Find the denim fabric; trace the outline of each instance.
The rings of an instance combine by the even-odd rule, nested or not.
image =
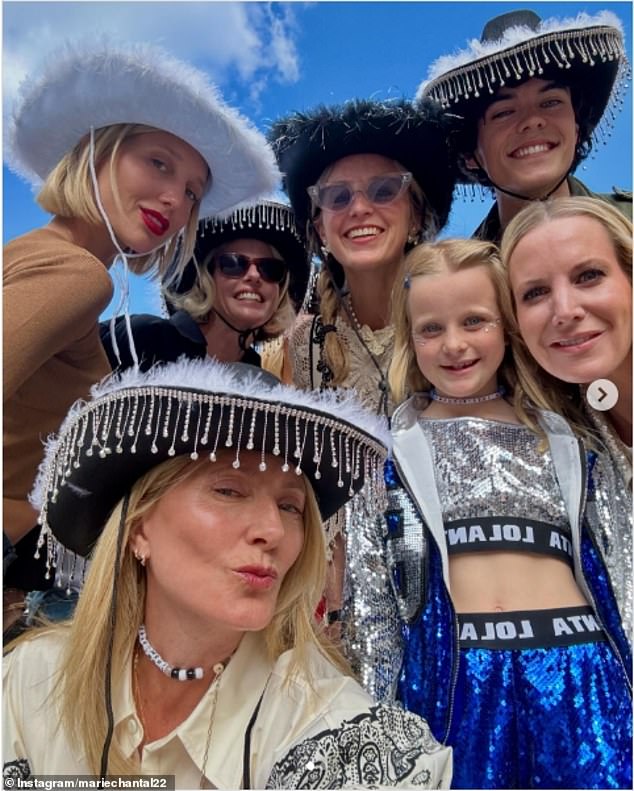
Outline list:
[[[33,625],[38,618],[44,618],[50,621],[61,621],[70,618],[73,614],[79,595],[75,590],[68,593],[64,590],[52,588],[44,591],[32,591],[27,594],[26,599],[25,621],[27,626]]]

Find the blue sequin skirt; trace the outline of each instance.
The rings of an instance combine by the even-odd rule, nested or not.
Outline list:
[[[550,647],[502,648],[467,647],[461,642],[458,678],[453,703],[452,727],[447,741],[454,749],[453,788],[512,789],[544,788],[557,789],[632,788],[632,702],[624,671],[608,641],[591,641]]]

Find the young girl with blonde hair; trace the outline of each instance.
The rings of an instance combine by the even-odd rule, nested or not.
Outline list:
[[[601,547],[601,519],[610,519],[609,492],[603,492],[592,523],[586,512],[588,454],[577,432],[557,414],[515,396],[515,387],[521,376],[509,351],[508,336],[515,331],[504,272],[494,244],[474,240],[447,240],[417,248],[406,257],[394,290],[395,354],[389,378],[396,400],[409,396],[395,411],[392,422],[393,458],[387,473],[389,500],[386,521],[386,552],[392,587],[384,595],[396,597],[401,626],[397,677],[392,680],[404,707],[427,716],[437,737],[455,748],[454,788],[627,787],[631,784],[631,709],[630,654]],[[544,399],[539,406],[558,406]]]

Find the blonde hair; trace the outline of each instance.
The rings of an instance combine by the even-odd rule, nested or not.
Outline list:
[[[509,262],[517,245],[523,237],[540,225],[561,218],[585,217],[596,220],[603,226],[613,246],[619,263],[628,279],[632,282],[632,250],[633,246],[632,235],[633,228],[631,220],[605,200],[584,196],[578,196],[531,202],[514,217],[505,229],[500,246],[500,255],[506,271],[509,271]]]
[[[110,636],[113,640],[112,659],[112,679],[123,679],[135,645],[138,629],[143,620],[146,591],[145,571],[135,559],[128,543],[131,531],[148,510],[170,489],[182,481],[208,460],[194,462],[187,456],[181,456],[158,465],[135,483],[128,496],[127,513],[123,517],[124,499],[118,503],[106,523],[95,549],[89,572],[74,615],[70,622],[46,628],[45,633],[65,634],[65,642],[57,685],[62,726],[66,731],[72,744],[85,752],[91,772],[98,773],[107,729],[107,712],[104,688]],[[312,486],[306,481],[306,502],[304,514],[304,540],[300,555],[282,582],[273,619],[263,632],[270,660],[275,661],[286,649],[295,649],[289,675],[304,674],[310,683],[308,671],[308,648],[314,646],[344,673],[350,672],[346,662],[315,621],[315,610],[324,590],[326,575],[326,548],[321,518]],[[108,771],[114,774],[136,774],[139,770],[138,756],[127,760],[115,738],[110,747]],[[113,631],[110,606],[115,574],[117,581],[117,595]],[[119,570],[114,569],[119,540],[122,547]],[[41,630],[30,633],[23,639],[32,639],[45,632]]]
[[[343,288],[345,277],[342,265],[330,254],[324,254],[320,238],[315,228],[314,220],[319,216],[320,208],[311,200],[311,219],[307,222],[306,233],[310,257],[317,257],[323,262],[317,280],[316,289],[319,300],[319,312],[324,325],[334,325],[341,310],[339,291]],[[413,178],[408,187],[411,206],[411,220],[421,224],[419,240],[434,238],[438,231],[438,221],[435,213],[428,203],[420,186]],[[344,382],[349,372],[348,354],[335,331],[325,334],[324,343],[324,352],[325,360],[333,375],[332,386],[336,386]],[[336,163],[332,162],[322,173],[316,184],[322,184],[329,176]],[[392,160],[396,168],[404,173],[407,169],[396,160]],[[409,243],[405,239],[403,253],[408,249]]]
[[[163,288],[163,293],[167,301],[177,309],[185,310],[197,323],[204,323],[208,320],[216,299],[216,288],[214,278],[208,266],[219,248],[228,242],[222,244],[210,251],[203,261],[196,263],[196,279],[191,289],[184,293],[180,293],[169,286],[176,278],[170,276],[167,286]],[[278,336],[291,326],[296,317],[295,310],[289,294],[290,275],[287,271],[286,277],[280,287],[279,297],[275,311],[271,317],[256,333],[255,341],[264,341]],[[284,260],[275,247],[267,245],[276,258]],[[251,237],[245,232],[245,238],[257,238]]]
[[[91,225],[102,226],[103,220],[96,203],[90,168],[90,140],[88,134],[70,151],[66,153],[48,175],[36,198],[39,205],[47,212],[60,217],[80,219]],[[198,204],[196,204],[182,233],[174,234],[163,247],[145,256],[129,259],[130,270],[138,274],[143,274],[155,266],[159,277],[163,275],[174,261],[179,274],[193,253],[198,223]],[[116,164],[122,143],[132,136],[161,131],[149,126],[138,124],[116,124],[94,130],[94,163],[96,172],[104,161],[108,161],[110,178],[115,201],[120,207],[120,199],[116,177]]]
[[[561,198],[542,202],[532,202],[516,215],[505,229],[501,242],[500,255],[506,278],[509,284],[510,262],[515,249],[523,237],[540,225],[560,218],[585,217],[598,221],[605,229],[612,243],[620,266],[631,283],[632,279],[632,222],[610,204],[600,199],[582,196]],[[569,423],[575,432],[581,435],[592,445],[596,446],[596,435],[582,409],[579,386],[556,378],[541,367],[530,353],[519,331],[516,316],[516,303],[508,285],[514,330],[511,336],[511,342],[518,378],[516,389],[518,398],[528,399],[539,407],[560,413]]]
[[[395,329],[394,353],[388,373],[388,380],[394,400],[398,403],[414,393],[430,389],[432,385],[419,369],[412,338],[412,321],[409,309],[409,284],[413,278],[442,273],[452,273],[479,266],[485,267],[494,288],[503,330],[507,339],[512,339],[517,331],[507,279],[495,243],[474,239],[448,239],[414,248],[404,259],[392,293],[392,313],[391,320]],[[506,349],[498,374],[498,380],[507,390],[518,418],[533,431],[543,437],[543,433],[533,416],[522,391],[518,391],[519,372],[513,358],[512,345]],[[533,402],[536,407],[543,405]]]

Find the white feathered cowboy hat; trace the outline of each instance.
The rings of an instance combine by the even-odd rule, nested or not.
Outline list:
[[[121,123],[143,124],[167,131],[184,140],[200,153],[209,165],[213,182],[200,204],[199,217],[226,216],[241,203],[257,200],[277,188],[279,176],[274,156],[263,135],[235,110],[225,104],[204,73],[173,57],[161,48],[148,44],[115,43],[103,38],[92,42],[72,42],[50,55],[36,75],[25,79],[20,88],[19,97],[9,120],[6,136],[5,160],[11,169],[35,185],[41,183],[65,154],[73,148],[90,130]]]

